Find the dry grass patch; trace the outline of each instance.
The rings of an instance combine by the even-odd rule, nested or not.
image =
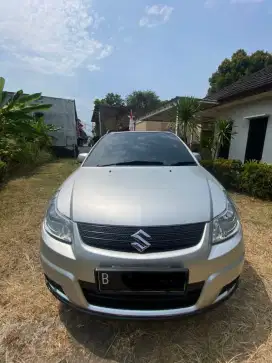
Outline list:
[[[39,241],[40,225],[48,199],[60,184],[76,167],[75,162],[65,160],[44,166],[31,176],[11,181],[0,193],[0,336],[0,362],[53,363],[117,362],[122,363],[184,363],[240,363],[244,362],[272,363],[272,251],[271,247],[272,235],[272,203],[264,202],[240,195],[233,195],[242,216],[246,245],[246,254],[247,260],[240,287],[229,301],[215,310],[199,316],[170,321],[134,322],[105,320],[91,317],[62,306],[46,290],[39,262]]]

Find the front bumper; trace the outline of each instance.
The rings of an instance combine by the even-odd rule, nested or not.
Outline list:
[[[44,272],[47,277],[47,285],[51,292],[61,301],[93,314],[105,315],[123,318],[164,318],[197,313],[222,301],[231,296],[237,286],[237,282],[242,270],[244,262],[244,248],[242,230],[230,239],[220,244],[212,246],[209,241],[210,231],[207,223],[204,235],[198,246],[179,251],[151,254],[143,254],[113,253],[109,251],[104,251],[86,246],[81,241],[76,229],[75,232],[75,247],[56,241],[43,230],[41,242],[41,261]],[[189,286],[193,292],[183,299],[179,305],[177,299],[173,308],[168,303],[164,306],[156,302],[152,307],[145,308],[141,301],[138,307],[131,303],[126,306],[121,296],[118,306],[116,298],[111,306],[108,300],[95,290],[95,267],[118,265],[129,266],[133,265],[139,267],[144,266],[157,267],[178,265],[189,269]],[[86,292],[86,286],[93,286],[91,293]]]

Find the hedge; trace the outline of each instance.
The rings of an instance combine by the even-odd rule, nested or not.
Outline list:
[[[215,159],[217,160],[203,160],[201,163],[225,188],[250,195],[251,196],[272,200],[272,165],[261,163],[254,161],[247,162],[244,164],[238,160]]]
[[[14,154],[12,159],[0,160],[0,184],[6,181],[11,177],[23,175],[31,171],[37,167],[46,163],[53,159],[53,155],[49,151],[31,148],[25,148],[25,150],[22,150],[21,154],[17,153]]]

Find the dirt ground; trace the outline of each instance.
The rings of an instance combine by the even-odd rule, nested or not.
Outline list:
[[[39,261],[39,241],[40,225],[48,200],[57,187],[71,172],[77,166],[73,161],[64,160],[44,166],[28,177],[11,180],[0,192],[0,362],[13,363],[84,363],[88,362],[149,363],[227,363],[249,362],[260,363],[272,363],[272,204],[244,196],[234,195],[242,218],[246,247],[246,263],[239,289],[229,301],[214,310],[198,316],[168,321],[136,322],[111,320],[94,318],[61,305],[46,289]]]

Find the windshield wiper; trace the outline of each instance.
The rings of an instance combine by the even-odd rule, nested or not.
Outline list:
[[[164,164],[163,162],[151,161],[135,160],[133,161],[121,162],[117,163],[105,164],[99,164],[95,166],[99,167],[116,166],[120,166],[133,165],[137,166],[146,165],[153,166],[151,165],[158,166],[163,166]]]
[[[195,161],[190,161],[184,162],[186,161],[179,161],[181,162],[174,163],[169,166],[189,166],[193,165],[193,166],[197,165]]]

